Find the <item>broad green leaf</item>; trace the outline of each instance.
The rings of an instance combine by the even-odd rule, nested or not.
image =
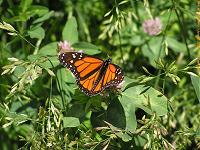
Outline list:
[[[79,35],[84,39],[87,39],[88,42],[92,41],[91,40],[90,31],[89,30],[89,26],[88,28],[89,24],[88,25],[87,20],[84,16],[84,15],[81,10],[77,9],[76,10],[77,14],[78,18],[77,17],[79,24],[79,33],[80,31]]]
[[[51,11],[45,14],[41,17],[33,21],[35,22],[32,23],[37,23],[44,22],[44,21],[49,19],[54,13],[54,11]]]
[[[60,63],[57,56],[52,56],[54,57],[48,57],[48,59],[46,61],[42,62],[40,62],[40,66],[43,68],[53,68],[59,65]]]
[[[107,125],[105,123],[104,121],[105,121],[107,116],[106,115],[106,111],[100,110],[101,111],[93,112],[92,113],[90,119],[91,123],[93,128],[99,127],[103,127]]]
[[[178,41],[174,38],[166,37],[166,40],[168,44],[169,49],[170,48],[175,52],[180,53],[178,52],[182,52],[186,53],[186,48],[185,44]]]
[[[125,81],[122,88],[122,91],[124,91],[124,90],[136,85],[138,85],[138,84],[137,80],[132,79],[127,77],[128,76],[125,76],[124,81]]]
[[[20,5],[21,10],[22,8],[22,12],[24,12],[31,6],[32,2],[32,0],[21,0]]]
[[[153,38],[146,44],[142,46],[142,52],[144,55],[144,56],[148,57],[149,60],[151,65],[153,66],[157,66],[156,65],[155,61],[158,61],[158,59],[164,57],[165,53],[164,49],[162,45],[162,37],[155,37]]]
[[[148,86],[140,85],[135,85],[127,89],[122,93],[122,98],[121,96],[120,102],[124,101],[130,104],[128,105],[132,105],[133,109],[135,108],[133,107],[138,107],[142,109],[151,115],[154,111],[158,116],[162,116],[167,114],[168,110],[167,98],[160,92],[153,88]]]
[[[63,82],[71,83],[71,84],[75,83],[75,79],[71,72],[65,68],[63,66],[63,68],[58,70],[58,72],[57,72],[59,76],[58,77],[59,80]]]
[[[41,27],[37,27],[39,28],[33,29],[28,31],[28,35],[29,34],[31,38],[43,39],[45,35],[45,32],[43,28]]]
[[[78,118],[72,117],[63,117],[63,127],[65,128],[72,127],[76,127],[80,125],[80,122]]]
[[[107,122],[118,128],[126,129],[127,121],[125,115],[126,112],[124,110],[122,105],[117,98],[113,99],[112,99],[107,109],[106,114],[107,118],[106,119]],[[134,116],[134,113],[133,114]]]
[[[35,55],[30,55],[26,58],[32,62],[36,61],[37,60],[42,58],[44,56],[42,55],[39,54]]]
[[[32,62],[37,61],[38,65],[39,65],[43,68],[52,68],[58,66],[60,63],[57,56],[47,56],[49,57],[39,54],[35,55],[30,55],[27,57],[29,61],[30,60]]]
[[[77,22],[75,18],[76,17],[71,17],[66,23],[62,33],[62,37],[64,41],[65,40],[71,43],[72,44],[77,43],[78,41],[78,35],[77,26]]]
[[[132,36],[130,40],[129,39],[130,44],[134,46],[138,46],[144,43],[145,42],[144,38],[140,35],[134,34],[134,36]]]
[[[42,16],[46,14],[48,14],[49,10],[47,7],[39,5],[31,5],[29,9],[31,12],[36,14],[41,17]],[[37,19],[36,18],[36,20],[37,20]],[[35,21],[34,20],[34,22],[35,22]]]
[[[32,5],[30,6],[29,6],[27,10],[25,12],[24,11],[22,15],[21,12],[19,15],[15,15],[15,16],[8,19],[8,20],[12,22],[15,21],[26,21],[30,19],[30,18],[35,16],[38,15],[40,17],[48,13],[49,11],[50,10],[46,7],[37,5]]]
[[[57,84],[57,88],[59,92],[61,90],[62,91],[65,98],[65,102],[68,103],[71,99],[71,94],[72,96],[75,92],[75,87],[76,87],[75,83],[75,79],[72,75],[70,71],[69,72],[66,68],[62,67],[64,68],[57,70],[57,79],[58,77]]]
[[[57,57],[57,50],[56,52],[57,48],[57,42],[53,42],[51,43],[50,43],[41,48],[38,52],[38,54],[45,56],[55,55],[54,56],[56,55]]]
[[[85,105],[81,104],[74,104],[67,110],[67,114],[65,114],[69,117],[74,117],[79,118],[80,121],[83,121],[85,114],[86,116],[85,109]]]
[[[134,132],[136,130],[137,124],[135,113],[135,105],[132,103],[130,103],[129,99],[125,98],[121,98],[120,101],[121,104],[123,108],[125,115],[126,123],[126,127],[125,129],[129,131]]]
[[[198,99],[200,103],[200,77],[198,76],[196,76],[190,75],[192,82],[194,88]]]
[[[90,43],[84,42],[79,42],[74,44],[71,46],[77,50],[83,50],[84,53],[91,55],[93,55],[101,53],[101,52],[98,47]]]

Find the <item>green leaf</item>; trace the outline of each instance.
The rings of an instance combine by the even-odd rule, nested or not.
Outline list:
[[[178,52],[182,52],[186,53],[187,49],[186,51],[186,47],[185,44],[182,43],[173,38],[167,37],[166,36],[166,40],[168,44],[169,49],[170,48],[175,52],[180,53]]]
[[[200,138],[200,128],[198,128],[195,133],[195,136],[198,138]]]
[[[34,130],[33,126],[28,124],[22,124],[17,126],[16,125],[15,130],[19,132],[17,133],[21,136],[26,137],[33,135],[35,131]]]
[[[35,28],[31,30],[28,31],[29,36],[32,38],[43,39],[45,35],[45,32],[43,28],[42,27],[38,27],[38,28],[35,29]]]
[[[22,8],[22,12],[24,12],[31,6],[32,2],[32,0],[21,0],[20,5],[21,10]]]
[[[53,56],[55,57],[48,57],[48,60],[44,61],[45,62],[40,62],[40,66],[43,68],[47,68],[45,69],[49,68],[53,68],[59,65],[60,63],[57,56]]]
[[[38,54],[36,55],[30,55],[26,58],[32,62],[36,61],[36,60],[41,58],[42,57],[44,56]]]
[[[80,125],[80,122],[78,118],[72,117],[63,117],[63,127],[65,128],[72,127],[76,127]]]
[[[72,44],[76,43],[77,41],[78,43],[78,35],[77,26],[77,22],[75,18],[76,17],[71,17],[66,23],[62,33],[62,37],[64,41],[65,40],[71,43]]]
[[[80,121],[83,120],[84,116],[86,115],[85,110],[85,105],[81,104],[73,104],[68,110],[66,115],[69,117],[70,116],[71,117],[75,117],[80,119]]]
[[[45,57],[43,56],[45,55],[38,54],[36,55],[30,55],[27,57],[31,62],[38,61],[38,63],[41,67],[46,69],[48,68],[52,68],[58,66],[60,63],[57,56]],[[40,61],[43,59],[45,61]]]
[[[84,42],[79,42],[74,44],[71,46],[77,50],[83,50],[84,52],[85,53],[91,55],[93,55],[101,53],[101,52],[98,47],[90,43]]]
[[[75,79],[73,75],[72,77],[72,73],[68,70],[65,68],[61,68],[63,69],[59,69],[57,73],[58,76],[58,80],[60,80],[60,82],[63,82],[72,83],[70,84],[75,83]]]
[[[132,140],[132,137],[126,133],[123,133],[121,130],[120,132],[116,132],[116,135],[121,138],[124,142],[128,142],[128,141]]]
[[[165,54],[164,49],[161,45],[162,45],[162,37],[155,37],[151,39],[148,43],[143,46],[142,47],[142,52],[144,56],[148,57],[149,60],[151,65],[154,66],[156,66],[155,60],[156,62],[159,58],[163,58]]]
[[[72,75],[72,73],[65,68],[63,66],[63,68],[58,70],[56,74],[57,74],[58,81],[57,82],[57,88],[60,92],[60,88],[62,88],[61,89],[64,94],[66,102],[67,104],[71,99],[71,94],[74,94],[75,92],[75,87],[78,87],[75,84],[75,79]],[[59,85],[60,83],[60,86]]]
[[[37,14],[38,16],[42,16],[46,14],[48,14],[49,10],[47,7],[38,5],[31,5],[29,9],[31,12]],[[36,20],[37,20],[37,19],[36,18]],[[35,21],[34,20],[34,22],[35,22]]]
[[[45,56],[54,55],[55,56],[56,55],[57,57],[57,50],[56,52],[57,48],[57,42],[54,42],[50,43],[46,45],[39,50],[38,54]]]
[[[131,132],[134,132],[136,130],[137,124],[135,113],[135,107],[134,103],[130,103],[129,99],[123,97],[123,98],[120,99],[120,102],[124,110],[126,121],[126,127],[125,129]]]
[[[113,99],[112,99],[107,109],[106,116],[107,116],[106,121],[114,126],[118,128],[125,129],[126,129],[127,119],[126,121],[125,113],[126,113],[123,108],[122,104],[120,102],[117,98]],[[133,114],[134,116],[134,113]]]
[[[133,85],[133,86],[127,89],[122,93],[122,98],[121,96],[120,102],[129,103],[129,106],[130,104],[133,110],[135,108],[133,107],[138,107],[142,109],[151,115],[154,111],[158,116],[162,116],[167,114],[168,110],[167,98],[160,92],[153,88],[149,86],[139,85]],[[122,104],[123,106],[123,103]]]
[[[54,11],[51,11],[45,14],[41,17],[33,21],[35,22],[32,23],[36,24],[35,23],[45,22],[44,21],[49,19],[54,13]]]
[[[190,75],[192,82],[194,88],[198,99],[200,103],[200,77],[198,76],[196,76]]]
[[[145,41],[143,37],[141,35],[133,34],[133,36],[131,36],[131,39],[129,41],[130,44],[134,46],[138,46],[142,45]],[[127,41],[128,41],[128,39],[124,39]]]

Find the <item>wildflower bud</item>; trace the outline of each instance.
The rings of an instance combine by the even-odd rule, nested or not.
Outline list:
[[[74,50],[71,46],[71,44],[67,41],[63,41],[65,42],[60,41],[58,44],[58,49],[60,54],[63,53],[70,51],[74,51]]]
[[[159,34],[161,32],[162,26],[161,22],[159,18],[157,18],[153,19],[145,20],[143,24],[143,28],[144,32],[150,35],[150,36],[154,36]]]

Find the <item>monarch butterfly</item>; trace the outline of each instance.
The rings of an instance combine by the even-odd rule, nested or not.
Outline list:
[[[72,51],[74,52],[65,52],[60,54],[59,56],[59,60],[62,65],[66,67],[73,73],[76,78],[76,81],[78,85],[82,92],[89,96],[93,96],[101,93],[104,89],[109,87],[112,86],[116,86],[120,84],[123,80],[124,78],[123,73],[120,67],[112,63],[111,62],[111,58],[108,59],[104,61],[98,58],[93,56],[87,55],[81,52],[76,52]]]

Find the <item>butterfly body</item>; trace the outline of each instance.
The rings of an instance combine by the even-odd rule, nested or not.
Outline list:
[[[94,90],[94,89],[97,85],[101,79],[101,78],[105,73],[107,69],[109,64],[112,62],[111,58],[110,58],[106,60],[103,64],[100,69],[100,73],[98,77],[93,86],[92,91]]]
[[[111,63],[112,62],[111,58],[108,59],[104,61],[96,57],[84,54],[85,53],[75,52],[66,52],[59,55],[59,59],[61,64],[66,67],[73,73],[76,78],[76,81],[79,87],[85,94],[89,96],[93,96],[101,93],[104,89],[109,87],[112,86],[116,86],[122,82],[124,77],[122,71],[120,67],[116,65]]]

